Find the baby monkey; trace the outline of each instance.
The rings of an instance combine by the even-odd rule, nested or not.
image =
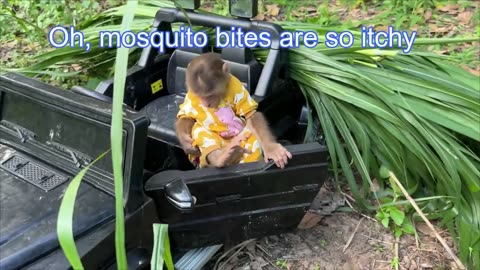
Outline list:
[[[228,64],[223,61],[217,53],[205,53],[192,60],[187,67],[186,74],[186,81],[187,93],[184,101],[181,105],[177,116],[176,129],[177,136],[182,147],[189,156],[190,161],[199,168],[210,167],[215,167],[219,168],[235,164],[259,161],[263,156],[265,163],[272,159],[278,167],[284,168],[292,157],[291,153],[278,143],[271,132],[264,116],[257,110],[258,106],[242,83],[236,77],[231,74]]]

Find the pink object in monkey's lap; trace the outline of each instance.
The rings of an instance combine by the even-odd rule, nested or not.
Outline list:
[[[226,107],[219,108],[215,113],[215,114],[221,122],[227,125],[228,130],[226,131],[222,131],[220,134],[223,138],[232,137],[237,135],[242,131],[244,127],[243,123],[239,118],[235,116],[235,114],[230,106],[226,106]]]

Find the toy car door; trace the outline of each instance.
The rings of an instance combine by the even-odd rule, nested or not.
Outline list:
[[[287,232],[295,229],[302,219],[327,177],[327,151],[325,147],[317,143],[290,145],[285,147],[294,155],[284,169],[279,168],[272,162],[266,163],[262,161],[253,163],[241,164],[222,169],[210,168],[187,171],[170,170],[159,173],[151,177],[146,183],[145,187],[146,193],[154,198],[161,221],[169,224],[171,238],[174,246],[181,248],[194,248],[216,244],[233,244],[248,239]]]

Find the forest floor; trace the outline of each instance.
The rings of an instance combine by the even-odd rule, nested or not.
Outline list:
[[[459,269],[426,223],[420,222],[415,223],[417,235],[403,234],[397,242],[391,229],[387,229],[377,220],[369,216],[353,211],[345,211],[339,210],[349,206],[350,197],[344,193],[336,192],[329,181],[322,189],[299,227],[295,231],[286,234],[270,236],[245,242],[226,252],[222,252],[207,265],[205,269],[242,270],[264,270],[277,269],[300,270],[387,270],[391,269],[420,270],[450,270]],[[458,257],[458,252],[450,235],[447,231],[434,226],[434,228]]]

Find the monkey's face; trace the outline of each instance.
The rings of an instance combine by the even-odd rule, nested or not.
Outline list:
[[[222,89],[217,89],[213,91],[208,94],[203,95],[199,97],[201,102],[203,106],[210,108],[214,108],[218,107],[220,103],[225,96],[226,92],[226,89],[224,88]]]
[[[222,60],[218,54],[214,53],[206,53],[192,60],[187,67],[186,78],[186,85],[188,89],[196,94],[200,99],[203,106],[211,108],[215,108],[219,106],[227,91],[227,87],[230,79],[230,69],[227,63]]]
[[[211,84],[211,88],[209,88],[205,91],[201,92],[197,92],[197,96],[198,95],[203,106],[210,108],[217,108],[225,97],[227,92],[228,78],[229,80],[228,74],[225,74],[225,76],[217,78],[215,82]]]

